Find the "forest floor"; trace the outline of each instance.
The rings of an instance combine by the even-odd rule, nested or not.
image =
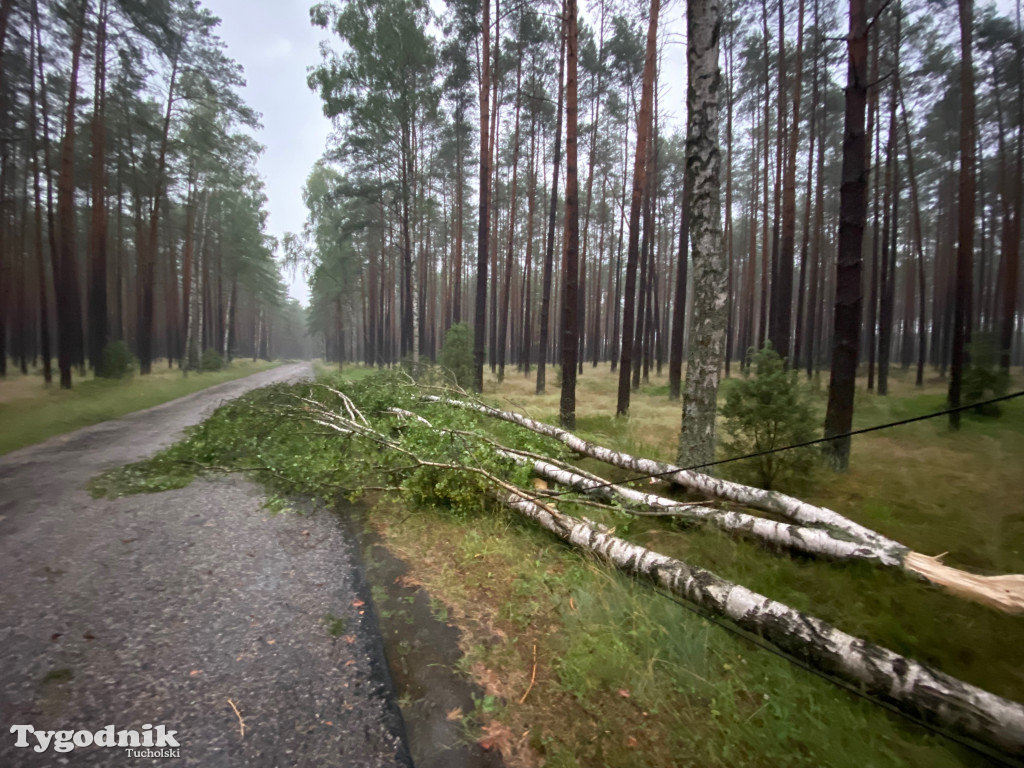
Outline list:
[[[279,367],[120,419],[89,427],[0,458],[0,569],[6,576],[0,596],[0,745],[0,766],[111,765],[130,760],[117,750],[88,747],[60,756],[15,747],[10,725],[30,723],[38,729],[99,730],[111,722],[119,729],[159,723],[178,734],[181,766],[272,765],[363,768],[410,765],[374,621],[363,607],[371,598],[360,573],[358,547],[332,514],[268,514],[262,489],[237,475],[203,480],[167,492],[113,499],[91,497],[84,486],[99,472],[147,456],[177,439],[184,427],[197,423],[219,404],[257,386],[309,377],[309,363]]]
[[[72,390],[61,390],[56,383],[46,386],[43,382],[41,368],[23,376],[16,366],[9,365],[7,377],[0,381],[0,455],[79,428],[121,417],[129,413],[154,406],[215,385],[241,378],[281,364],[259,360],[237,359],[220,371],[189,374],[186,378],[177,368],[169,368],[164,360],[154,361],[152,373],[146,376],[135,375],[121,380],[99,379],[90,374],[84,377],[74,376]]]
[[[487,691],[474,714],[489,723],[478,739],[501,749],[509,766],[793,766],[998,765],[972,748],[901,718],[727,631],[640,584],[608,572],[512,514],[457,517],[444,510],[409,510],[382,500],[366,518],[388,548],[407,563],[409,583],[423,585],[436,602],[437,613],[460,628],[464,671]],[[850,472],[839,475],[820,469],[787,490],[824,505],[928,555],[945,554],[944,562],[980,573],[1024,573],[1024,401],[1005,402],[1001,418],[965,417],[957,434],[943,417],[854,438]],[[967,602],[896,572],[792,556],[712,530],[589,510],[587,514],[614,527],[619,535],[697,565],[1010,699],[1024,702],[1024,668],[1020,664],[1024,619]],[[617,376],[607,366],[587,367],[578,384],[577,433],[637,455],[674,461],[681,406],[667,399],[667,379],[655,376],[632,396],[629,420],[614,418]],[[944,409],[947,381],[936,377],[915,388],[911,372],[894,371],[886,398],[858,389],[855,427],[867,427]],[[489,377],[484,400],[556,424],[559,391],[536,397],[532,378],[510,371],[502,384]],[[826,386],[816,379],[805,384],[815,407],[823,414]],[[582,465],[613,478],[624,476],[588,460]]]

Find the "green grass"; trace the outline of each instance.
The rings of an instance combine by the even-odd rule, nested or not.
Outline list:
[[[538,587],[529,577],[534,562],[521,552],[506,559],[506,569],[491,568],[485,583],[529,584],[528,595],[512,593],[501,610],[521,640],[548,617],[553,626],[535,636],[554,663],[547,695],[570,694],[574,705],[552,704],[542,712],[505,712],[505,718],[550,722],[550,730],[533,738],[550,765],[982,765],[985,759],[851,695],[650,592],[649,588],[596,568],[568,593],[576,610],[538,608]],[[997,420],[965,414],[960,432],[951,433],[945,417],[854,438],[850,472],[839,476],[823,470],[790,490],[814,503],[823,504],[929,555],[945,554],[946,563],[982,573],[1024,573],[1024,496],[1018,472],[1024,460],[1024,402],[1012,401]],[[1024,635],[1021,619],[967,602],[900,573],[861,565],[829,563],[773,551],[754,541],[735,539],[717,531],[581,508],[574,511],[615,526],[619,535],[692,563],[1008,698],[1024,702],[1024,671],[1018,662]],[[629,419],[614,417],[616,377],[604,366],[586,371],[579,381],[577,431],[606,445],[636,454],[674,460],[680,405],[668,401],[663,377],[633,393]],[[933,378],[918,390],[911,376],[895,371],[887,398],[858,389],[855,429],[943,410],[947,381]],[[534,418],[557,423],[558,391],[534,396],[532,378],[508,377],[502,385],[491,379],[485,393],[498,406],[519,405]],[[433,592],[472,602],[481,598],[425,570],[416,574]],[[501,654],[466,646],[503,675],[530,663],[524,653],[503,660]],[[407,523],[389,535],[406,543],[410,562],[421,554]],[[815,407],[823,416],[826,392],[807,384]],[[582,463],[614,480],[624,474],[593,461]],[[478,534],[447,531],[451,547]]]
[[[985,764],[971,752],[887,713],[731,633],[651,590],[650,586],[614,573],[508,513],[483,513],[459,520],[439,509],[426,509],[411,517],[398,505],[379,504],[373,516],[389,547],[410,565],[410,573],[449,606],[450,616],[463,633],[464,667],[499,704],[489,716],[516,734],[529,732],[527,744],[505,744],[507,765],[527,765],[526,748],[553,766],[753,766],[948,766]],[[537,648],[536,682],[526,702],[519,703],[529,685],[535,644]],[[762,553],[751,564],[751,571],[767,557]]]
[[[16,373],[0,381],[0,455],[82,427],[121,417],[131,412],[151,407],[206,388],[279,365],[263,361],[237,360],[222,371],[191,374],[186,378],[176,369],[168,369],[165,363],[155,363],[152,374],[117,380],[96,379],[90,376],[83,379],[76,378],[72,390],[61,390],[54,384],[45,388],[40,374],[21,375]]]

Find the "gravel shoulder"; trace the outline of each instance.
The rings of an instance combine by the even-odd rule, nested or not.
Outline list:
[[[309,376],[308,364],[279,367],[11,453],[0,462],[0,766],[117,765],[154,762],[115,748],[79,747],[64,754],[16,747],[11,725],[30,724],[40,730],[142,729],[144,724],[165,725],[181,746],[177,766],[411,766],[358,559],[357,549],[335,516],[309,509],[274,516],[262,510],[260,488],[237,476],[198,481],[183,489],[111,500],[90,498],[84,484],[102,470],[145,457],[171,443],[184,427],[197,422],[219,404],[257,386]]]

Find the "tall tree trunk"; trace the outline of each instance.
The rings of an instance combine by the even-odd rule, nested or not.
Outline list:
[[[949,408],[958,408],[961,403],[961,391],[967,344],[970,338],[970,321],[969,304],[972,292],[973,242],[975,218],[975,155],[976,151],[975,102],[972,46],[973,26],[973,0],[958,0],[961,52],[961,80],[960,164],[958,206],[958,238],[953,336],[949,391]],[[955,411],[950,414],[950,429],[959,430],[961,413]]]
[[[567,429],[575,429],[575,405],[577,366],[579,351],[578,296],[579,258],[579,208],[577,166],[577,130],[578,114],[577,91],[578,49],[577,0],[567,0],[566,93],[566,249],[563,269],[562,338],[561,352],[562,380],[560,403],[560,424]]]
[[[687,173],[692,175],[691,228],[693,252],[694,301],[678,455],[680,464],[705,464],[714,461],[718,385],[724,349],[727,263],[721,247],[719,115],[718,94],[720,80],[719,53],[721,18],[719,0],[691,0],[687,9],[688,85]]]
[[[554,243],[555,235],[555,222],[557,207],[558,178],[561,158],[562,121],[566,56],[566,0],[562,1],[560,34],[559,77],[555,143],[554,147],[552,187],[549,210],[542,281],[542,299],[540,321],[536,383],[536,395],[544,394],[546,386],[546,371],[549,341],[550,309],[552,289]]]
[[[643,352],[644,331],[647,318],[648,296],[649,251],[651,247],[651,203],[650,182],[654,175],[652,145],[656,139],[652,138],[648,143],[648,149],[645,176],[645,187],[641,210],[641,243],[639,259],[639,288],[637,295],[635,317],[636,322],[632,348],[631,388],[635,391],[639,389]]]
[[[901,114],[906,151],[911,198],[912,225],[916,256],[916,271],[919,300],[918,327],[918,350],[915,386],[923,386],[924,369],[927,351],[927,337],[926,308],[927,304],[925,259],[919,197],[916,174],[914,169],[912,143],[903,95],[902,88],[897,87],[901,103]]]
[[[601,357],[603,340],[602,335],[602,320],[601,309],[602,297],[603,259],[607,220],[606,216],[602,214],[597,252],[597,275],[593,285],[593,294],[594,298],[592,302],[594,309],[592,317],[592,333],[590,345],[590,350],[593,368],[597,367]],[[607,174],[603,174],[602,179],[600,208],[603,213],[607,210]]]
[[[106,132],[105,119],[106,89],[106,50],[107,0],[100,0],[96,33],[92,141],[91,216],[89,245],[89,359],[97,374],[105,375],[101,365],[103,351],[108,339],[107,316],[107,227],[105,153]]]
[[[590,256],[589,241],[597,142],[597,131],[603,94],[603,67],[599,66],[604,59],[605,1],[601,0],[597,56],[599,64],[593,105],[586,192],[586,205],[584,214],[582,244],[580,263],[580,283],[578,295],[579,353],[579,373],[583,373],[583,363],[587,353],[584,346],[586,336],[592,336],[598,332],[599,324],[591,323],[591,330],[586,331],[586,263]],[[601,255],[599,246],[597,260],[599,273],[595,285],[599,293],[600,279],[600,259]],[[594,302],[595,315],[599,317],[599,302]],[[590,341],[591,349],[595,349],[593,341]]]
[[[37,114],[36,71],[40,63],[41,47],[38,43],[39,30],[38,23],[37,3],[33,2],[30,36],[30,78],[29,97],[30,103],[29,150],[32,160],[34,225],[34,249],[38,283],[40,343],[44,380],[46,385],[52,384],[52,370],[49,321],[49,308],[46,265],[43,254],[43,226],[42,222],[43,210],[41,196],[41,173],[37,140],[40,128]]]
[[[154,311],[154,278],[155,262],[157,255],[161,201],[164,190],[166,161],[174,96],[181,46],[180,41],[173,56],[168,91],[167,103],[164,118],[158,165],[155,180],[155,188],[150,219],[148,239],[144,248],[140,250],[139,266],[137,279],[138,283],[137,347],[141,374],[145,375],[151,373],[152,357],[152,342]]]
[[[848,72],[845,106],[840,214],[831,374],[824,437],[837,437],[827,444],[827,453],[835,470],[844,471],[849,468],[850,438],[837,436],[850,432],[852,424],[856,371],[859,351],[862,297],[862,257],[861,252],[866,215],[867,169],[865,165],[865,117],[868,81],[867,75],[868,39],[866,0],[851,0],[849,13]]]
[[[878,298],[878,281],[881,237],[880,236],[881,211],[880,202],[880,188],[881,174],[876,173],[873,178],[871,263],[867,289],[868,298],[866,320],[862,328],[862,346],[867,348],[867,389],[872,392],[874,387]],[[868,93],[865,166],[869,175],[873,163],[880,163],[881,151],[881,132],[877,127],[879,108],[879,76],[880,56],[879,29],[877,25],[871,25],[869,43],[871,54],[870,83]],[[874,150],[872,155],[872,141],[874,145]]]
[[[456,216],[454,260],[452,279],[452,324],[459,324],[462,320],[462,280],[463,258],[464,190],[464,167],[461,129],[463,117],[461,105],[456,120]]]
[[[524,294],[522,318],[523,326],[520,355],[520,368],[525,374],[529,374],[531,367],[532,343],[532,303],[533,249],[537,183],[536,152],[536,118],[531,117],[530,159],[529,164],[530,170],[528,196],[527,227],[524,275]]]
[[[194,168],[190,168],[187,184],[185,230],[182,257],[182,314],[185,321],[184,346],[182,353],[182,370],[187,374],[188,370],[198,367],[198,352],[194,343],[195,318],[192,301],[194,234]]]
[[[651,0],[641,95],[641,103],[637,121],[637,138],[630,209],[625,291],[620,352],[617,406],[617,415],[627,415],[629,410],[631,378],[634,347],[636,286],[637,268],[640,257],[640,215],[646,181],[647,150],[653,119],[653,94],[656,71],[657,26],[661,0]]]
[[[771,102],[770,57],[769,43],[770,37],[767,18],[767,0],[762,0],[761,6],[762,14],[764,93],[764,107],[762,120],[763,138],[761,144],[763,153],[762,170],[761,275],[759,317],[757,336],[755,346],[760,348],[768,337],[770,286],[769,277],[772,267],[769,246],[769,175],[771,166],[770,157],[770,106]]]
[[[807,293],[808,265],[811,230],[811,216],[813,193],[812,186],[815,150],[819,88],[818,71],[820,43],[816,43],[812,71],[812,91],[811,108],[808,120],[809,139],[807,161],[807,177],[805,191],[805,204],[801,245],[799,283],[793,357],[793,368],[798,369],[804,366],[804,361],[807,319],[809,314],[807,307]],[[819,20],[817,0],[814,1],[814,23],[817,31]]]
[[[733,37],[732,6],[730,1],[726,17],[727,30],[726,47],[726,150],[727,154],[725,208],[724,224],[725,228],[724,245],[728,261],[727,292],[727,324],[725,346],[725,377],[729,377],[734,348],[734,325],[733,321],[735,308],[734,294],[736,282],[734,278],[734,257],[733,248],[734,236],[733,213],[733,99]]]
[[[793,91],[793,108],[792,121],[788,136],[789,145],[787,150],[782,192],[782,231],[779,258],[778,283],[773,292],[777,297],[778,310],[773,344],[780,355],[795,367],[798,363],[791,359],[798,353],[790,351],[791,339],[792,296],[794,268],[796,212],[796,161],[798,150],[801,93],[803,73],[803,40],[805,1],[800,0],[798,15],[798,29]],[[780,1],[780,24],[784,4]],[[780,93],[780,104],[784,103],[784,93]],[[783,87],[785,81],[780,77]]]
[[[496,151],[500,117],[500,41],[500,23],[501,19],[500,0],[495,0],[493,49],[492,96],[490,135],[489,142],[490,172],[489,182],[491,186],[490,199],[493,210],[492,217],[490,243],[490,287],[491,303],[489,309],[488,336],[488,361],[492,373],[496,373],[497,319],[498,295],[498,247],[499,205],[496,198],[499,185],[499,167],[500,159]]]
[[[497,349],[498,359],[498,381],[502,382],[504,377],[510,308],[510,300],[515,259],[514,244],[518,183],[518,170],[520,150],[521,73],[522,67],[522,53],[521,48],[517,54],[515,111],[513,137],[512,176],[510,197],[507,247],[507,253],[502,291]]]
[[[1002,181],[1000,188],[1000,197],[1003,209],[1002,234],[1002,251],[999,271],[1001,275],[997,327],[1000,367],[1008,373],[1010,366],[1020,278],[1021,219],[1024,199],[1024,50],[1018,45],[1016,53],[1017,108],[1016,121],[1016,140],[1014,149],[1010,152],[1005,152],[1002,126],[999,131]],[[1017,0],[1016,33],[1019,41],[1022,34],[1021,23],[1021,3]],[[998,105],[999,89],[997,84],[995,90]]]
[[[483,391],[484,348],[486,329],[488,250],[489,200],[490,157],[489,152],[490,31],[490,0],[483,0],[481,32],[482,37],[480,97],[480,155],[479,210],[477,257],[476,295],[474,319],[474,390],[479,393]]]
[[[690,174],[684,173],[676,275],[675,292],[673,307],[669,365],[669,399],[678,400],[681,394],[682,366],[684,351],[683,335],[685,327],[689,253],[689,242],[691,179]]]
[[[237,275],[233,275],[227,303],[223,340],[223,359],[226,363],[230,363],[231,359],[231,345],[232,339],[237,297]]]
[[[54,272],[57,306],[58,332],[58,350],[61,388],[67,389],[72,387],[71,371],[72,365],[81,362],[83,342],[81,300],[75,251],[74,174],[74,154],[78,76],[89,1],[82,0],[72,34],[72,63],[65,119],[65,131],[62,144],[57,207],[58,224],[57,255]]]
[[[621,303],[622,253],[624,238],[624,228],[625,222],[624,207],[625,193],[628,174],[628,131],[629,121],[627,116],[624,129],[622,182],[619,200],[619,230],[616,249],[615,268],[609,272],[614,274],[614,295],[612,315],[612,327],[610,341],[611,373],[615,372],[618,364],[619,354],[619,331],[621,315],[619,308]]]
[[[883,257],[881,277],[878,353],[878,395],[888,395],[888,379],[894,318],[895,272],[899,222],[898,218],[900,187],[897,132],[897,98],[899,82],[901,20],[899,8],[897,4],[894,37],[894,63],[892,91],[890,101],[889,132],[886,156],[886,187],[891,192],[892,208],[885,215],[887,224],[884,228],[889,235],[888,242],[883,243]]]

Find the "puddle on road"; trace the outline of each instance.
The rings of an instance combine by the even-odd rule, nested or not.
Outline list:
[[[449,720],[449,714],[457,710],[469,715],[474,709],[474,697],[481,700],[484,691],[463,678],[455,668],[463,655],[458,647],[459,631],[438,618],[432,609],[430,596],[422,586],[405,586],[406,565],[384,546],[379,536],[364,526],[364,510],[351,509],[351,527],[359,539],[366,580],[372,586],[373,602],[396,695],[399,700],[409,746],[416,768],[504,768],[500,754],[466,742],[466,731],[461,717]]]

